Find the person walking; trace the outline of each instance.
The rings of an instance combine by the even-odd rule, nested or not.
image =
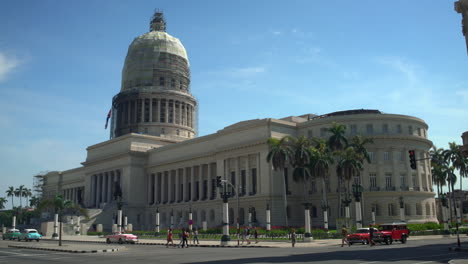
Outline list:
[[[167,238],[167,242],[166,247],[167,249],[170,242],[174,248],[174,246],[175,246],[173,242],[173,236],[172,229],[169,229],[168,231]]]
[[[295,247],[296,241],[296,235],[294,227],[291,231],[291,239],[292,247]]]
[[[193,232],[193,243],[194,245],[196,240],[197,244],[201,244],[199,243],[198,234],[198,230],[196,227]]]
[[[341,247],[343,247],[345,242],[349,247],[350,245],[350,244],[347,238],[348,232],[345,225],[342,225],[341,233],[342,237],[342,243]]]
[[[258,232],[257,227],[254,227],[254,235],[255,243],[257,244],[259,242],[258,239]]]
[[[248,226],[245,230],[245,238],[247,242],[247,245],[250,245],[251,244],[250,239],[250,229]]]
[[[183,228],[182,237],[183,241],[182,242],[182,247],[183,249],[184,245],[188,248],[188,232],[184,229]]]
[[[374,239],[373,241],[374,229],[371,223],[369,226],[369,244],[370,246],[374,246],[375,244]]]
[[[241,240],[242,240],[241,245],[243,245],[245,241],[245,230],[239,229],[240,235],[239,233]]]
[[[178,247],[179,249],[182,245],[183,247],[183,243],[184,239],[183,241],[183,235],[184,229],[182,229],[180,234],[179,235],[180,241],[178,245]]]

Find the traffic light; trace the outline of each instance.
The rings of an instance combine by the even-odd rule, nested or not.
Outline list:
[[[416,151],[412,150],[407,151],[409,152],[410,166],[411,168],[415,170],[416,168],[416,163],[415,152]]]
[[[216,179],[216,184],[218,187],[222,187],[221,182],[221,176],[217,176]]]

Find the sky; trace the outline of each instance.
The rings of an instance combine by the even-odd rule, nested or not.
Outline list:
[[[149,20],[156,7],[163,11],[167,22],[167,32],[181,40],[189,56],[191,71],[191,91],[199,102],[199,135],[207,135],[240,121],[259,118],[278,118],[309,113],[320,114],[349,109],[377,109],[384,112],[420,117],[429,125],[428,135],[437,147],[447,148],[450,141],[461,143],[461,134],[468,129],[468,57],[461,26],[461,15],[454,11],[453,1],[396,0],[392,1],[306,1],[245,0],[231,1],[186,0],[134,1],[101,0],[97,1],[2,1],[0,12],[0,152],[0,198],[9,186],[24,185],[31,189],[34,175],[43,171],[64,170],[79,167],[86,157],[86,147],[109,139],[109,130],[104,130],[105,120],[113,98],[120,90],[121,73],[128,47],[134,38],[149,31]]]

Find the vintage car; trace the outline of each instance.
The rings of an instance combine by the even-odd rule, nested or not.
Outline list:
[[[106,236],[106,243],[110,244],[108,243],[116,242],[120,244],[126,243],[130,243],[135,244],[137,241],[138,243],[138,238],[136,235],[124,233],[114,233],[114,234]]]
[[[8,239],[11,240],[18,239],[16,238],[20,235],[20,231],[17,229],[9,229],[7,232],[2,235],[2,239],[4,240]]]
[[[374,241],[382,243],[391,244],[395,241],[401,241],[401,243],[406,243],[407,240],[409,236],[410,231],[409,230],[406,223],[402,222],[397,222],[399,223],[392,223],[380,224],[379,227],[379,232],[374,235]]]
[[[350,245],[357,243],[368,244],[370,241],[370,228],[358,228],[355,233],[353,233],[347,236],[347,239]],[[373,228],[374,232],[374,236],[379,231],[375,228]]]
[[[36,240],[38,243],[42,236],[42,235],[38,233],[39,232],[35,229],[24,229],[22,233],[17,237],[18,241],[24,240],[27,241]]]

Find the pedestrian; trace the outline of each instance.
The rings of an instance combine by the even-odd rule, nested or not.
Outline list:
[[[179,235],[180,241],[178,245],[178,249],[179,248],[183,245],[183,233],[184,229],[182,229],[180,234]]]
[[[239,234],[241,238],[242,242],[241,245],[243,245],[245,241],[245,230],[239,229],[240,234]]]
[[[188,232],[184,229],[183,228],[182,237],[183,241],[182,242],[182,247],[183,249],[184,245],[188,248]]]
[[[341,247],[343,247],[345,242],[349,247],[350,245],[350,244],[347,238],[348,232],[345,225],[342,225],[341,233],[342,237],[342,243]]]
[[[169,229],[168,231],[167,238],[167,242],[166,247],[167,249],[170,242],[174,248],[174,246],[175,246],[173,242],[173,236],[172,229]]]
[[[197,244],[201,244],[199,243],[198,234],[198,230],[196,227],[193,232],[193,243],[194,245],[196,240]]]
[[[375,242],[373,240],[374,229],[371,223],[369,226],[369,244],[370,246],[374,246],[375,244]]]
[[[254,227],[254,235],[255,243],[257,244],[259,242],[258,239],[258,232],[257,227]]]
[[[245,240],[247,241],[247,245],[250,245],[251,244],[250,239],[250,229],[248,226],[245,230]]]
[[[296,235],[294,227],[291,232],[291,239],[292,247],[295,247],[296,241]]]

